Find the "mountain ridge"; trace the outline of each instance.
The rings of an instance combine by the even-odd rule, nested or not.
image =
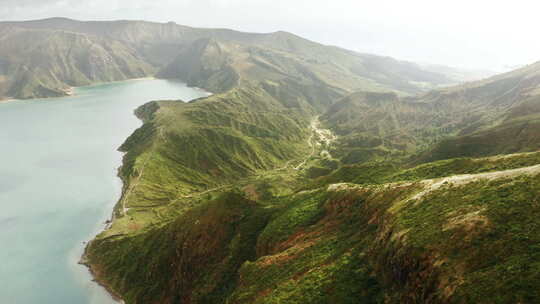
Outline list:
[[[119,148],[125,153],[119,175],[125,185],[108,227],[88,243],[82,262],[89,266],[97,281],[128,303],[358,303],[481,303],[538,302],[540,281],[539,250],[540,145],[540,63],[480,81],[444,88],[436,88],[448,78],[393,59],[321,45],[285,32],[252,34],[220,29],[197,29],[169,24],[122,21],[106,23],[54,19],[36,21],[14,31],[46,36],[38,59],[52,58],[55,66],[28,67],[20,82],[32,86],[22,91],[30,97],[64,85],[57,75],[82,83],[97,79],[127,78],[137,73],[176,78],[216,93],[190,102],[169,100],[148,102],[134,112],[144,123]],[[109,63],[101,71],[80,67],[80,62]],[[13,27],[0,22],[0,39],[6,39]],[[12,61],[0,62],[0,70],[17,70]],[[67,38],[79,41],[79,47],[65,51]],[[93,44],[95,58],[80,51]],[[52,22],[54,30],[34,29]],[[69,27],[98,34],[63,31]],[[18,32],[11,39],[27,43]]]
[[[347,92],[312,80],[313,74],[283,68],[283,79],[254,79],[237,82],[223,92],[188,104],[173,101],[150,103],[137,111],[145,117],[144,125],[122,146],[126,154],[121,175],[129,192],[116,207],[113,224],[88,245],[85,258],[98,280],[130,303],[356,303],[360,298],[368,302],[406,303],[429,302],[439,303],[536,301],[540,296],[527,286],[540,284],[535,268],[525,267],[538,253],[533,244],[538,237],[528,229],[538,226],[535,208],[540,187],[538,169],[540,158],[538,152],[478,158],[465,157],[462,147],[456,145],[460,158],[438,156],[432,161],[422,158],[422,153],[433,153],[433,148],[479,123],[491,133],[507,115],[528,122],[533,112],[519,108],[536,109],[536,98],[527,103],[522,94],[538,84],[534,81],[518,88],[520,93],[507,100],[507,107],[491,107],[493,98],[509,90],[497,86],[516,87],[515,74],[510,73],[490,80],[409,97],[390,92]],[[323,127],[335,131],[337,139],[329,142],[309,126],[310,118],[320,115]],[[252,166],[260,159],[271,159],[276,151],[291,151],[262,167]],[[274,148],[256,149],[261,141],[293,136],[289,141],[276,139]],[[186,157],[182,137],[193,135],[189,141],[194,143]],[[221,49],[231,46],[208,40],[201,45]],[[233,146],[242,146],[258,155],[238,153]],[[476,141],[471,146],[488,156],[498,151],[488,149],[484,153]],[[482,115],[466,112],[479,107],[491,110]],[[254,57],[238,56],[236,62],[251,63]],[[243,144],[228,145],[230,135],[239,138]],[[200,77],[204,82],[216,75],[217,69]],[[211,127],[213,135],[198,132]],[[516,73],[529,80],[528,71]],[[180,114],[188,108],[194,115]],[[213,63],[201,60],[201,65]]]
[[[332,46],[323,45],[283,31],[268,33],[247,33],[224,29],[195,28],[171,23],[160,23],[124,20],[120,21],[80,21],[64,18],[52,18],[48,19],[18,22],[12,21],[0,22],[0,33],[12,32],[12,36],[21,31],[34,32],[47,36],[57,35],[61,32],[83,35],[102,48],[112,44],[108,56],[128,50],[135,58],[128,63],[124,62],[117,63],[122,70],[138,68],[143,71],[142,76],[151,76],[160,70],[167,68],[184,50],[200,39],[212,39],[227,44],[234,44],[243,48],[255,47],[266,50],[275,55],[275,60],[288,60],[292,58],[309,69],[317,68],[319,72],[334,76],[346,73],[351,80],[349,86],[352,90],[375,88],[400,91],[406,94],[417,93],[425,89],[424,85],[431,87],[452,83],[452,80],[443,74],[423,70],[419,65],[386,57],[359,53]],[[62,91],[69,85],[53,71],[59,68],[58,64],[51,65],[52,73],[40,70],[36,65],[54,59],[59,54],[43,52],[39,55],[22,52],[20,48],[4,48],[0,53],[2,57],[9,58],[13,54],[28,62],[37,62],[26,67],[34,72],[29,76],[24,76],[19,63],[5,60],[3,64],[5,70],[0,70],[3,80],[0,86],[0,96],[27,99],[25,98],[60,96],[65,95]],[[111,79],[118,80],[141,77],[140,73],[126,73],[121,77],[110,71],[102,71],[98,77],[100,81]],[[11,41],[2,40],[2,45],[13,44],[13,40],[24,40],[35,48],[40,46],[38,41],[34,42],[24,37],[11,37]],[[83,50],[84,46],[75,44],[66,38],[57,43],[62,43],[64,47]],[[14,79],[25,77],[36,84],[29,88],[22,87]],[[68,66],[70,73],[88,74],[87,69],[77,70]],[[337,68],[325,62],[336,59],[339,63]],[[75,85],[85,85],[86,81],[74,82]],[[84,58],[75,58],[77,66]],[[104,54],[98,61],[108,57]],[[0,36],[6,39],[5,35]]]

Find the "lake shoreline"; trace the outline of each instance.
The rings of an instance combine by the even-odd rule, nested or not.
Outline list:
[[[127,182],[124,177],[120,174],[122,166],[124,165],[124,158],[126,153],[122,153],[121,163],[117,170],[116,178],[120,179],[121,185],[121,189],[120,196],[113,205],[111,215],[107,219],[105,223],[105,227],[101,229],[87,241],[82,254],[78,263],[86,267],[90,273],[93,279],[91,280],[106,290],[117,303],[123,304],[125,303],[120,294],[113,289],[110,285],[106,283],[104,279],[100,276],[100,272],[95,269],[99,266],[90,261],[88,251],[93,241],[95,241],[99,235],[109,229],[112,225],[116,218],[116,215],[121,206],[121,203],[127,189]],[[142,120],[140,120],[142,126]]]
[[[79,264],[85,266],[88,270],[93,279],[91,280],[95,283],[100,286],[107,291],[114,301],[120,304],[126,304],[122,298],[118,293],[113,290],[111,286],[104,282],[104,280],[100,278],[99,274],[94,268],[90,262],[87,257],[87,252],[88,248],[93,240],[89,240],[84,248],[84,252],[80,259]]]
[[[59,96],[43,97],[23,99],[19,99],[11,97],[0,98],[0,104],[5,103],[9,103],[19,101],[45,100],[50,99],[56,99],[73,97],[77,97],[76,91],[78,88],[98,86],[108,84],[121,83],[126,82],[137,81],[154,80],[159,79],[153,76],[147,77],[133,78],[122,80],[113,81],[105,82],[98,82],[87,85],[79,86],[72,86],[65,89],[60,90],[65,93],[65,95]]]
[[[2,217],[19,219],[9,223],[13,233],[0,233],[0,241],[12,245],[0,252],[2,258],[11,261],[1,275],[9,284],[0,286],[0,303],[10,303],[14,302],[54,304],[64,303],[115,304],[122,303],[122,290],[110,280],[104,270],[102,257],[93,255],[99,238],[87,250],[88,242],[108,228],[112,219],[116,223],[121,215],[118,207],[125,183],[119,175],[124,156],[118,148],[142,123],[132,111],[152,100],[194,100],[208,95],[180,81],[147,78],[129,80],[115,84],[95,85],[89,88],[80,87],[72,99],[58,98],[45,102],[34,100],[27,103],[0,101],[0,116],[6,128],[19,131],[5,134],[6,144],[5,156],[13,159],[12,170],[8,167],[4,177],[9,181],[1,199],[26,202],[27,209],[15,206],[6,210]],[[44,293],[28,293],[36,280],[44,277],[48,278],[40,286],[48,291]],[[39,149],[46,141],[48,149]],[[34,196],[28,196],[28,189],[32,189]],[[43,205],[43,199],[51,203]],[[44,240],[37,243],[31,240]],[[25,140],[20,140],[23,133]]]
[[[110,294],[113,299],[119,303],[125,303],[120,294],[103,278],[99,270],[99,264],[92,263],[89,257],[89,249],[94,241],[96,241],[100,234],[110,229],[116,219],[120,215],[120,211],[122,207],[122,203],[129,186],[129,182],[127,177],[121,174],[122,167],[125,165],[124,162],[127,151],[122,151],[121,163],[117,170],[116,177],[121,181],[121,190],[120,195],[112,209],[111,215],[107,218],[105,227],[96,233],[91,239],[87,241],[82,255],[80,259],[79,264],[86,266],[93,278],[93,281],[105,289]],[[206,98],[212,95],[212,93],[208,92],[201,88],[190,86],[182,82],[184,84],[188,87],[205,94],[205,96],[198,98]],[[127,80],[129,81],[154,80],[157,78],[151,77],[149,78],[142,78]],[[135,114],[131,114],[139,119],[140,123],[139,129],[144,123],[143,119]],[[173,79],[165,79],[169,81]],[[130,135],[133,134],[134,130]],[[185,102],[190,102],[186,100]]]
[[[0,104],[13,102],[16,101],[20,101],[17,99],[12,99],[14,98],[6,97],[8,98],[0,99]]]
[[[130,79],[114,81],[93,83],[88,85],[80,86],[73,86],[66,89],[62,90],[66,95],[61,96],[41,97],[37,98],[19,99],[10,97],[0,98],[0,104],[3,104],[15,102],[20,102],[36,100],[61,99],[64,98],[76,97],[78,96],[76,90],[79,88],[86,88],[103,85],[110,84],[121,83],[125,83],[135,81],[159,80],[168,80],[172,81],[176,80],[185,84],[182,80],[174,78],[167,79],[157,78],[153,76],[148,77],[132,78]],[[194,89],[198,91],[203,92],[209,96],[214,93],[207,92],[205,89],[194,86],[186,85],[188,87]]]

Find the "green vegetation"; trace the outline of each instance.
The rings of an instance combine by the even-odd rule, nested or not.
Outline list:
[[[416,83],[426,83],[428,88],[450,83],[452,79],[440,73],[426,70],[415,64],[395,60],[390,58],[361,54],[339,48],[322,45],[285,32],[262,34],[243,33],[225,29],[199,29],[170,23],[164,24],[139,21],[84,22],[61,18],[21,22],[0,22],[0,99],[11,97],[22,99],[41,97],[66,96],[71,86],[80,86],[94,83],[152,76],[157,75],[164,78],[180,78],[190,85],[202,87],[213,92],[224,92],[246,82],[263,81],[281,82],[285,87],[287,78],[302,79],[304,87],[313,86],[312,99],[327,106],[334,99],[345,93],[361,90],[393,90],[410,94],[420,92],[426,88]],[[289,98],[283,98],[290,102],[295,102]]]
[[[417,164],[459,157],[481,157],[502,154],[537,151],[540,149],[539,123],[540,119],[540,80],[537,76],[540,70],[540,63],[535,63],[524,68],[485,80],[433,91],[412,97],[402,97],[391,93],[369,92],[357,92],[337,101],[330,106],[321,119],[324,125],[336,132],[340,137],[336,150],[339,157],[347,164],[351,164],[372,161],[412,161]]]
[[[111,225],[88,245],[85,260],[98,280],[128,303],[532,303],[540,301],[538,270],[538,200],[540,196],[539,107],[540,64],[485,80],[404,98],[404,94],[420,92],[413,81],[445,83],[438,75],[426,74],[409,64],[320,45],[288,33],[248,34],[231,31],[191,29],[174,25],[122,22],[107,25],[118,29],[106,35],[108,39],[130,43],[136,55],[158,71],[159,77],[176,77],[219,94],[187,103],[179,101],[153,101],[135,111],[144,123],[120,148],[126,153],[120,175],[125,185]],[[102,37],[97,23],[50,20],[56,30],[77,25],[78,32]],[[176,51],[165,48],[164,41],[177,41]],[[21,25],[31,32],[40,22]]]
[[[481,158],[476,159],[470,158],[461,158],[445,160],[421,165],[410,169],[404,170],[387,178],[387,180],[397,181],[408,180],[415,180],[428,179],[461,174],[472,174],[488,172],[501,171],[531,166],[540,164],[540,152],[528,153]]]
[[[342,165],[338,169],[327,175],[317,178],[306,184],[307,188],[320,187],[330,184],[339,183],[372,184],[380,184],[404,181],[418,181],[428,179],[434,179],[448,176],[466,174],[474,174],[501,171],[514,169],[532,166],[540,164],[540,152],[533,152],[529,153],[515,154],[482,158],[457,158],[427,163],[409,168],[407,163],[390,162],[390,161],[369,162],[352,165]]]
[[[151,230],[147,233],[123,238],[104,238],[94,241],[87,251],[88,262],[92,263],[94,272],[98,278],[105,273],[115,273],[122,268],[122,276],[109,276],[107,283],[111,290],[122,295],[128,303],[177,303],[182,302],[205,303],[223,303],[223,297],[232,291],[237,279],[236,270],[247,260],[251,259],[255,256],[254,247],[258,233],[264,226],[270,212],[238,195],[230,193],[205,203],[187,212],[174,221],[158,229]]]
[[[25,99],[44,97],[64,96],[70,94],[70,87],[86,85],[94,83],[115,81],[150,76],[155,72],[155,68],[147,63],[134,53],[130,47],[119,42],[105,37],[98,37],[74,32],[37,29],[33,30],[7,26],[0,24],[0,55],[4,64],[0,64],[0,89],[0,98],[9,96],[14,98]]]
[[[400,229],[406,230],[407,244],[414,248],[429,248],[432,252],[428,254],[439,261],[439,285],[447,281],[451,285],[445,289],[439,289],[440,297],[450,297],[451,302],[498,303],[522,302],[527,303],[537,302],[540,298],[540,294],[536,288],[540,283],[538,257],[540,251],[537,245],[540,240],[537,206],[539,202],[540,184],[540,174],[536,176],[473,182],[469,184],[436,191],[424,197],[421,202],[413,204],[399,213],[398,221]],[[459,242],[448,242],[448,240],[459,240]],[[452,291],[451,295],[443,293]]]
[[[529,212],[540,192],[539,175],[514,174],[489,180],[472,177],[467,183],[447,181],[442,187],[430,191],[431,184],[421,180],[455,175],[497,172],[540,164],[540,152],[475,159],[461,158],[429,163],[406,169],[403,163],[376,162],[345,166],[316,154],[310,156],[303,170],[292,169],[309,153],[305,148],[291,165],[279,159],[273,167],[248,170],[243,178],[229,171],[218,177],[221,187],[204,192],[211,184],[197,188],[195,181],[179,179],[166,180],[167,173],[154,171],[190,163],[177,156],[172,163],[160,163],[159,155],[179,149],[175,137],[196,132],[206,124],[249,137],[266,138],[267,132],[290,134],[286,129],[281,129],[251,112],[273,104],[277,110],[284,105],[271,103],[271,98],[260,87],[223,94],[188,104],[173,102],[152,102],[136,111],[145,123],[122,147],[128,152],[122,172],[127,183],[144,194],[126,198],[129,211],[124,216],[119,208],[112,226],[89,245],[86,256],[96,277],[129,303],[357,303],[359,298],[368,303],[437,302],[536,302],[540,295],[529,291],[536,285],[535,266],[526,264],[538,255],[534,237],[537,214]],[[221,147],[228,146],[216,139],[194,147],[191,154],[215,156],[204,151],[215,142]],[[301,147],[308,136],[307,122],[299,119],[298,127],[303,135],[289,140]],[[178,192],[160,200],[153,195],[168,190],[172,184],[188,193],[183,197]],[[155,150],[145,164],[151,173],[145,176],[140,166],[150,148]],[[333,173],[317,177],[310,176],[314,168],[325,168]],[[211,182],[215,178],[202,167],[192,169]],[[344,181],[373,185],[362,186],[349,184],[326,187],[330,184]],[[243,157],[238,160],[248,169],[253,157]],[[245,115],[227,112],[229,105],[231,110],[245,107]],[[227,162],[219,161],[220,169],[236,160],[229,156]],[[246,126],[250,119],[255,119],[257,128]],[[264,157],[272,158],[272,150],[263,150]],[[224,153],[236,155],[237,151],[225,149]],[[254,96],[265,96],[261,105]],[[185,175],[188,169],[177,171]],[[202,115],[189,115],[192,111]],[[192,192],[185,190],[189,184]]]
[[[535,151],[540,150],[540,116],[533,118],[529,117],[515,121],[506,122],[497,127],[467,135],[446,139],[439,143],[431,150],[425,153],[419,157],[419,162],[429,161],[457,157],[477,157],[502,154]]]
[[[161,221],[172,218],[194,206],[196,200],[220,191],[242,188],[256,200],[287,192],[291,185],[286,185],[287,177],[283,177],[291,168],[289,160],[299,159],[309,153],[305,144],[308,136],[306,113],[302,108],[309,108],[310,104],[298,95],[299,108],[292,108],[276,99],[261,87],[254,86],[231,90],[227,93],[188,103],[169,101],[152,102],[138,109],[136,114],[146,122],[120,148],[126,152],[120,174],[125,183],[124,193],[115,213],[119,216],[105,235],[129,233]]]

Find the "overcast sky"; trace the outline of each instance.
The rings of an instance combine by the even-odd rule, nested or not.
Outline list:
[[[540,26],[540,5],[538,1],[520,0],[508,1],[490,0],[455,0],[451,1],[429,0],[373,0],[369,1],[355,0],[0,0],[0,20],[27,20],[59,16],[85,20],[138,19],[163,22],[174,21],[180,24],[202,27],[221,27],[254,32],[270,32],[278,30],[285,30],[322,43],[336,45],[359,51],[391,56],[400,59],[410,60],[422,63],[436,63],[466,68],[500,70],[507,67],[530,63],[540,60],[540,41],[538,33]]]

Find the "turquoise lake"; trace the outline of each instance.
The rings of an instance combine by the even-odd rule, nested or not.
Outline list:
[[[175,81],[146,79],[77,88],[73,97],[0,103],[0,304],[104,304],[115,303],[103,288],[94,283],[87,269],[77,263],[83,251],[84,244],[102,229],[120,195],[121,183],[116,174],[121,162],[122,154],[116,150],[123,142],[141,123],[133,114],[134,109],[150,100],[177,99],[188,101],[208,94]]]

